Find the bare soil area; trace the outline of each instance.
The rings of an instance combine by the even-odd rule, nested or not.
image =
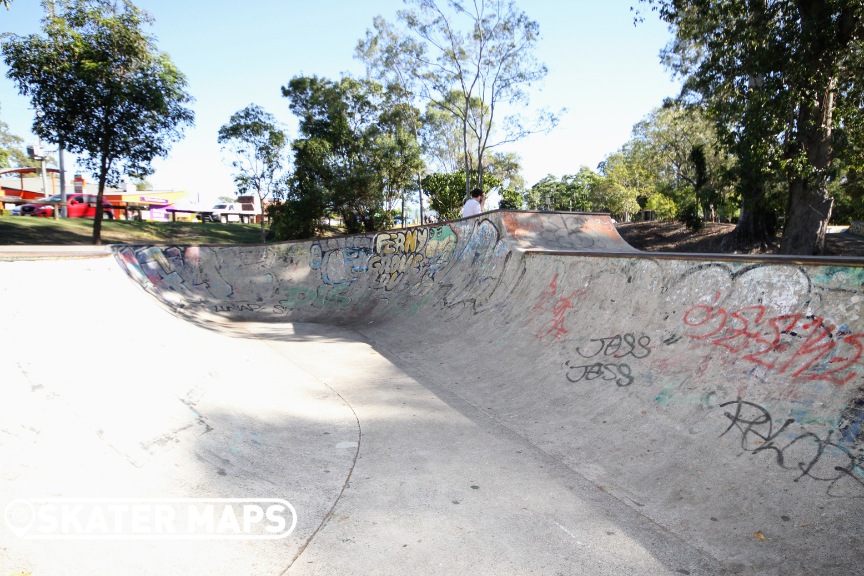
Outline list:
[[[723,249],[723,240],[734,230],[735,224],[707,223],[701,231],[691,231],[682,223],[674,221],[647,221],[643,222],[620,223],[616,225],[619,234],[633,247],[643,251],[721,254],[729,253]],[[864,257],[864,237],[857,236],[845,231],[828,234],[827,240],[826,256]],[[770,254],[779,252],[780,239],[778,236],[767,250],[759,253]]]

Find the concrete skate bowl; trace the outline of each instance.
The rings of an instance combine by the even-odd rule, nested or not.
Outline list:
[[[373,234],[269,245],[184,247],[116,246],[116,257],[134,280],[176,314],[219,331],[234,325],[260,326],[260,338],[274,338],[283,323],[327,323],[358,332],[381,354],[396,361],[420,382],[446,391],[641,515],[719,561],[732,574],[860,574],[864,556],[864,316],[864,260],[718,256],[642,253],[625,244],[606,215],[496,211],[471,219]]]

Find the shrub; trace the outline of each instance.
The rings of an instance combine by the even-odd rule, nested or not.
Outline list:
[[[704,228],[705,223],[698,205],[694,200],[689,200],[684,205],[679,207],[677,220],[685,224],[688,229],[692,231],[698,231]]]
[[[658,193],[651,196],[646,202],[645,209],[654,211],[656,218],[660,220],[669,220],[675,218],[678,210],[677,206],[673,200],[661,193]]]

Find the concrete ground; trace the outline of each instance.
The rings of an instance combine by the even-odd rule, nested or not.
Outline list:
[[[279,540],[33,539],[21,510],[7,507],[0,524],[0,575],[23,574],[558,574],[571,575],[854,574],[864,561],[860,434],[862,261],[796,262],[781,259],[706,261],[640,255],[622,243],[601,219],[494,215],[457,222],[410,236],[401,233],[264,247],[130,247],[63,254],[0,254],[3,329],[0,333],[0,503],[57,499],[279,498],[296,509],[296,530]]]

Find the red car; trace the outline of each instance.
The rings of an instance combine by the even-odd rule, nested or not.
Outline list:
[[[88,194],[74,193],[67,195],[67,213],[69,218],[91,218],[95,217],[97,196]],[[61,202],[61,195],[56,195],[46,199],[42,202],[35,202],[22,205],[12,210],[13,215],[45,217],[53,217],[55,207],[49,202]],[[109,220],[114,218],[113,206],[110,202],[103,200],[103,218]]]

